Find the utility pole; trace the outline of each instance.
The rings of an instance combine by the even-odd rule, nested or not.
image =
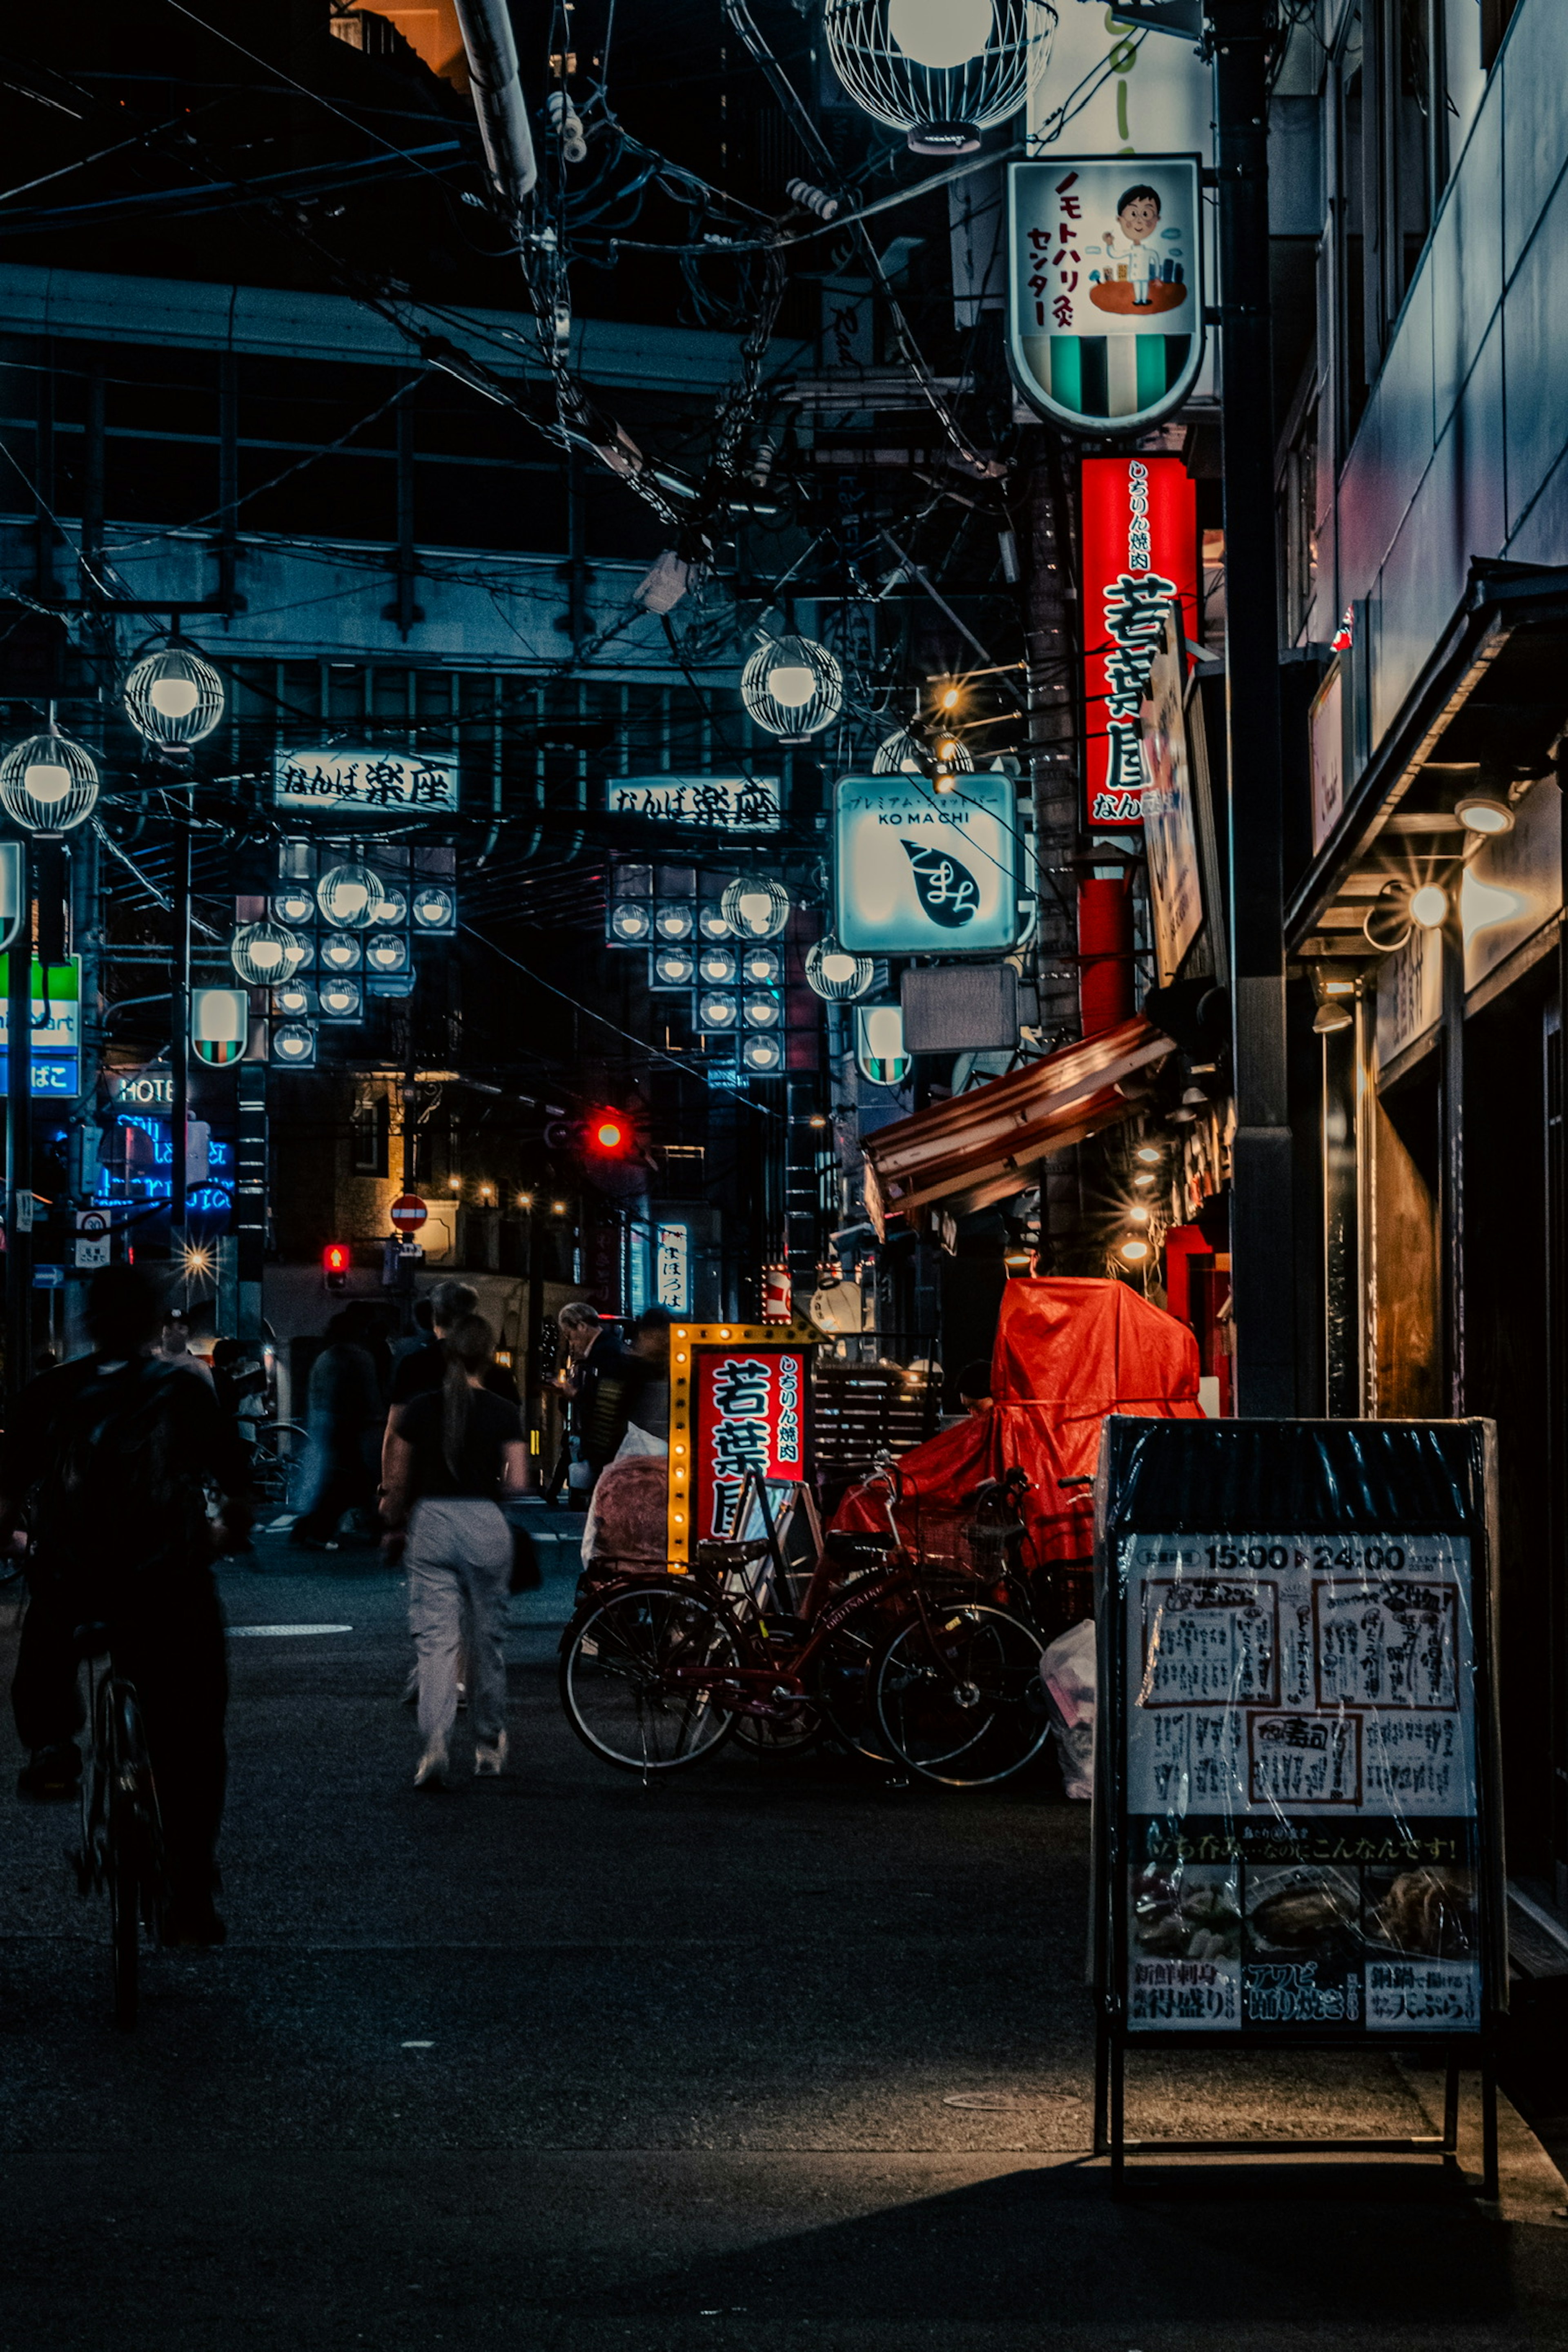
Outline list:
[[[7,1014],[5,1361],[5,1392],[8,1414],[30,1376],[32,1347],[31,1035],[32,1015],[32,845],[25,835],[20,844],[18,887],[20,919],[7,952]]]
[[[191,949],[191,887],[192,856],[191,829],[188,815],[176,831],[174,861],[174,982],[172,992],[170,1061],[171,1076],[171,1254],[183,1266],[188,1218],[187,1173]]]
[[[1227,719],[1236,1131],[1232,1159],[1232,1268],[1238,1411],[1252,1416],[1289,1417],[1297,1411],[1291,1150],[1287,1088],[1282,845],[1283,824],[1268,234],[1268,72],[1272,48],[1270,0],[1206,0],[1214,66],[1220,265],[1224,510],[1227,626]]]

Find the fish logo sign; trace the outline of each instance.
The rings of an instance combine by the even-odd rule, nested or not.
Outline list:
[[[932,921],[948,929],[961,929],[973,919],[979,906],[979,887],[972,872],[949,850],[905,840],[900,844],[909,856],[921,908]]]

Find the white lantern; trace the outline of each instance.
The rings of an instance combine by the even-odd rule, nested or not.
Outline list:
[[[710,987],[731,987],[736,980],[736,957],[733,950],[724,946],[709,946],[704,948],[698,961],[698,973],[702,983]]]
[[[289,929],[313,922],[316,912],[316,904],[313,893],[307,884],[291,882],[283,884],[271,900],[271,911],[275,919]]]
[[[784,1067],[784,1040],[777,1034],[752,1032],[742,1039],[741,1046],[741,1061],[745,1069],[757,1075],[772,1075]]]
[[[873,756],[872,768],[873,773],[930,774],[936,769],[966,773],[973,771],[973,756],[958,738],[943,735],[942,754],[921,741],[907,730],[901,730],[884,740]]]
[[[88,751],[51,727],[46,733],[31,738],[14,748],[0,764],[0,803],[14,823],[31,834],[58,835],[73,829],[90,816],[100,793],[98,768]]]
[[[752,719],[786,742],[803,743],[833,721],[843,704],[843,671],[834,656],[819,643],[788,633],[760,646],[747,661],[741,680],[742,698]]]
[[[223,684],[216,669],[184,646],[174,646],[143,658],[133,667],[127,679],[122,698],[129,718],[143,738],[162,749],[178,751],[207,736],[219,722],[226,704]]]
[[[830,1001],[851,1001],[864,994],[872,983],[875,968],[872,958],[845,950],[830,932],[810,948],[804,961],[807,983],[819,996]]]
[[[382,895],[382,881],[370,867],[360,864],[344,864],[330,869],[316,885],[317,904],[325,921],[340,929],[353,931],[363,930],[377,921]]]
[[[303,1022],[284,1022],[274,1026],[271,1040],[271,1055],[279,1062],[299,1066],[313,1064],[316,1057],[317,1038],[314,1027]]]
[[[241,926],[231,940],[230,957],[239,979],[253,986],[272,987],[289,980],[304,962],[309,950],[298,936],[273,921],[266,920]]]
[[[359,971],[363,961],[363,949],[359,939],[339,932],[327,935],[321,942],[318,958],[321,966],[328,972],[342,973]]]
[[[735,936],[746,941],[763,941],[780,936],[788,922],[791,904],[787,891],[769,877],[745,877],[733,879],[724,889],[721,903],[723,916]]]
[[[1019,111],[1047,58],[1058,17],[1047,0],[826,0],[824,28],[829,58],[841,82],[858,105],[876,121],[905,132],[910,148],[920,153],[952,154],[977,150],[981,132]]]

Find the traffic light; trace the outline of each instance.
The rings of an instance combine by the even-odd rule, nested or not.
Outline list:
[[[631,1121],[619,1112],[609,1108],[593,1110],[585,1123],[585,1138],[590,1153],[605,1158],[619,1158],[626,1155],[634,1141]]]
[[[341,1293],[346,1289],[351,1254],[349,1245],[341,1242],[331,1242],[325,1245],[322,1255],[323,1280],[326,1291]]]

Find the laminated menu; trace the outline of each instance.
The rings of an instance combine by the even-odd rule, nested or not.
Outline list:
[[[1397,1527],[1374,1534],[1269,1529],[1114,1535],[1115,1585],[1121,1606],[1125,2029],[1131,2033],[1300,2029],[1411,2037],[1479,2031],[1482,2006],[1472,1547],[1468,1535],[1407,1532]]]

